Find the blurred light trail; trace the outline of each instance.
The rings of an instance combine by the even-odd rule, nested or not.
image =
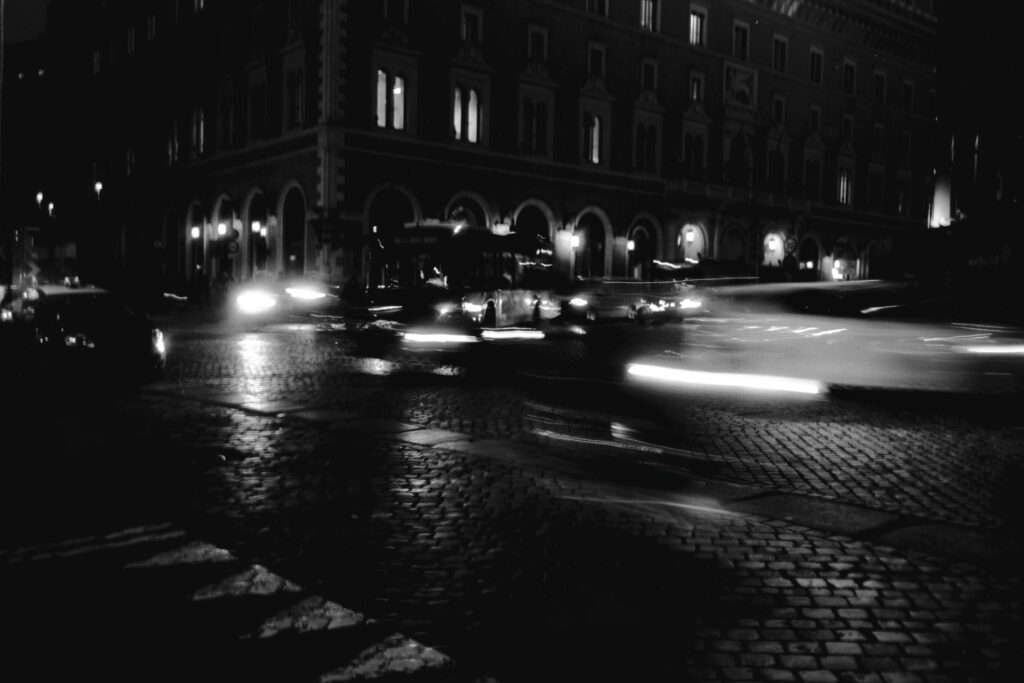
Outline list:
[[[414,343],[470,343],[478,341],[476,337],[471,335],[440,333],[424,333],[408,332],[404,334],[404,340]]]
[[[796,378],[756,375],[697,371],[643,364],[630,364],[627,371],[629,375],[665,382],[702,386],[731,387],[769,391],[778,391],[807,394],[825,394],[825,387],[819,381]]]
[[[545,334],[542,330],[528,329],[509,328],[505,329],[486,329],[481,332],[484,339],[498,340],[499,339],[545,339]]]
[[[981,346],[971,346],[963,347],[963,352],[988,355],[1024,355],[1024,344],[1016,345],[1003,345]]]

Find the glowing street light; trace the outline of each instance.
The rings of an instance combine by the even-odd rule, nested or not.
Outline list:
[[[41,208],[42,203],[44,196],[42,192],[41,191],[36,193],[35,198],[38,206]]]
[[[96,181],[94,184],[94,190],[96,194],[97,198],[99,198],[101,194],[103,187],[103,183],[100,181]]]
[[[191,235],[192,239],[198,239],[200,236],[201,232],[199,227],[197,226],[192,226],[191,231]]]
[[[770,236],[768,239],[768,248],[773,251],[777,248],[778,242],[776,236]]]
[[[688,230],[685,234],[686,244],[692,244],[695,239],[695,232],[692,230]]]
[[[226,223],[220,222],[217,227],[218,236],[223,236],[227,233],[227,228]]]
[[[52,201],[48,203],[48,215],[52,217],[54,212],[54,204]]]
[[[627,241],[627,246],[626,244],[627,251],[631,252],[635,250],[635,241],[631,239]]]
[[[571,247],[574,249],[579,247],[580,245],[580,238],[579,236],[574,234],[571,238]]]

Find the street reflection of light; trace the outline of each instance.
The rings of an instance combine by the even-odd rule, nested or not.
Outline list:
[[[393,374],[397,366],[394,362],[385,359],[375,358],[365,358],[360,360],[357,366],[357,370],[361,371],[367,374],[381,376],[385,376]]]
[[[487,329],[482,331],[482,336],[486,339],[498,340],[501,339],[545,339],[544,331],[531,329],[507,328],[509,329]]]
[[[470,343],[478,341],[475,336],[462,334],[440,333],[426,333],[408,332],[404,334],[404,339],[409,342],[416,343]]]
[[[731,387],[770,391],[777,391],[806,394],[820,394],[825,392],[824,386],[819,381],[796,378],[735,373],[723,373],[689,370],[642,364],[629,364],[628,374],[638,377],[671,383],[700,386]]]
[[[1024,344],[1016,345],[1003,345],[981,346],[968,346],[962,348],[963,352],[988,355],[1024,355]]]
[[[840,333],[846,331],[846,328],[840,328],[836,329],[828,330],[816,333],[810,336],[817,337]]]
[[[367,310],[374,313],[393,312],[402,310],[402,306],[398,305],[389,305],[387,306],[379,306],[371,307]]]
[[[585,298],[579,297],[574,297],[569,300],[570,305],[574,307],[583,307],[587,305],[589,301]]]
[[[239,339],[237,344],[242,367],[242,380],[249,380],[264,373],[271,361],[272,355],[270,351],[270,345],[266,338],[257,334],[246,334]],[[261,390],[261,386],[250,386],[244,387],[248,390]]]

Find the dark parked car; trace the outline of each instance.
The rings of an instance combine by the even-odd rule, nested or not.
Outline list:
[[[135,311],[107,290],[91,286],[39,285],[8,291],[0,308],[0,335],[9,367],[17,366],[23,375],[33,379],[117,381],[145,381],[162,375],[166,362],[166,349],[163,333],[146,316]]]

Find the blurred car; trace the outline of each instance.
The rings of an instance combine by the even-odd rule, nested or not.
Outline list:
[[[0,309],[4,354],[9,359],[16,359],[21,373],[37,378],[147,381],[159,377],[165,369],[167,353],[163,332],[143,314],[138,313],[109,291],[93,286],[37,285],[9,291]]]
[[[789,284],[745,285],[708,290],[711,314],[692,319],[678,348],[634,360],[629,369],[630,375],[643,379],[711,387],[763,389],[818,394],[837,388],[855,388],[970,393],[1018,393],[1024,385],[1024,328],[962,318],[947,297],[933,295],[908,283],[876,281]]]
[[[596,278],[590,278],[576,281],[563,298],[561,304],[562,319],[573,322],[621,320],[634,321],[642,324],[671,321],[681,321],[685,316],[700,310],[702,303],[695,287],[687,283],[674,281],[615,280]]]
[[[337,307],[339,299],[337,288],[319,281],[303,278],[280,280],[255,280],[236,285],[232,289],[229,301],[230,305],[228,312],[229,316],[236,320],[248,323],[272,322],[290,318],[295,315],[304,315],[312,313],[330,311]]]

